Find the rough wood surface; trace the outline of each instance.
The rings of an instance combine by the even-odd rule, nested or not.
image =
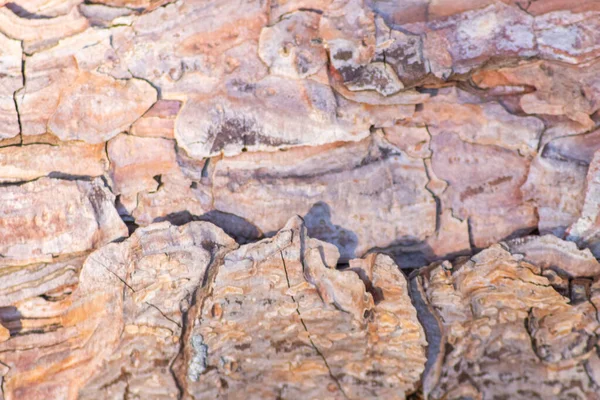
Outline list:
[[[600,263],[600,2],[591,0],[0,0],[0,399],[376,399],[600,399]]]

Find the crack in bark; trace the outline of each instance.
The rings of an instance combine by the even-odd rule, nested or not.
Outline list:
[[[423,126],[429,138],[428,147],[430,155],[422,159],[423,160],[424,168],[428,181],[425,186],[425,189],[430,193],[434,200],[436,205],[436,219],[435,232],[427,238],[434,237],[439,234],[441,226],[441,218],[444,210],[441,198],[434,193],[429,187],[429,186],[433,181],[435,172],[432,164],[434,151],[431,145],[433,140],[433,136],[430,131],[428,123]],[[450,183],[436,176],[434,178],[445,182],[446,186],[442,192],[442,195],[450,185]],[[470,246],[470,252],[473,252],[473,246]],[[429,168],[426,161],[429,160]],[[450,213],[453,213],[452,208]]]
[[[128,68],[127,70],[131,76],[131,78],[127,78],[122,80],[128,81],[132,79],[136,79],[147,82],[156,92],[157,94],[157,100],[150,106],[148,110],[147,110],[130,125],[132,125],[145,115],[159,100],[162,100],[162,95],[161,88],[149,79],[137,76]],[[111,76],[112,78],[111,74],[106,76]]]
[[[13,92],[13,100],[15,108],[17,115],[17,121],[19,129],[19,133],[20,141],[19,145],[23,145],[23,131],[21,118],[21,114],[19,110],[19,106],[18,104],[17,97],[20,92],[25,89],[26,81],[26,76],[25,72],[26,64],[26,56],[24,48],[24,41],[21,40],[20,42],[22,54],[21,52],[21,74],[22,86],[18,89]]]
[[[440,371],[440,365],[444,356],[441,349],[441,345],[445,340],[441,323],[430,305],[424,292],[420,281],[419,270],[415,270],[408,279],[409,296],[412,304],[417,314],[417,318],[423,328],[426,336],[427,344],[427,351],[425,367],[421,376],[421,385],[426,395],[429,390],[427,378],[437,381]]]
[[[503,280],[507,280],[515,282],[521,282],[525,284],[530,284],[538,287],[547,288],[552,286],[550,285],[545,285],[529,281],[524,280],[520,278],[516,278],[507,276],[503,276],[499,279]]]
[[[111,270],[103,264],[99,262],[97,263],[100,265],[107,271],[115,277],[124,284],[125,287],[129,289],[134,293],[136,292],[126,281],[113,271]]]
[[[166,315],[159,307],[153,304],[146,301],[144,303],[152,307],[158,311],[164,318],[173,323],[180,328],[182,327],[182,325]]]
[[[301,323],[304,329],[308,335],[308,338],[313,348],[322,360],[329,372],[330,377],[333,380],[344,397],[344,398],[349,399],[337,377],[333,373],[325,357],[315,344],[312,339],[310,333],[304,320],[301,315],[299,305],[294,296],[290,294],[291,299],[295,303],[296,307],[296,311],[299,317]],[[286,278],[287,285],[290,290],[291,288],[287,268],[283,254],[282,249],[279,250]]]
[[[472,254],[475,250],[475,252],[479,249],[475,244],[475,238],[473,232],[472,224],[471,221],[471,217],[467,217],[467,229],[468,233],[469,245],[471,248],[471,250]]]
[[[4,386],[5,382],[4,381],[4,376],[6,375],[2,375],[1,377],[0,375],[0,398],[4,399],[5,394],[5,390]],[[2,366],[6,368],[7,369],[7,373],[11,370],[10,366],[0,360],[0,366]]]

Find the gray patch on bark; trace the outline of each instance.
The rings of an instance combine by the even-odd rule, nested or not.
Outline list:
[[[189,365],[188,374],[188,379],[194,382],[198,381],[201,374],[205,371],[207,367],[208,351],[208,346],[204,344],[202,335],[193,335],[190,340],[191,345],[194,351],[194,355]]]

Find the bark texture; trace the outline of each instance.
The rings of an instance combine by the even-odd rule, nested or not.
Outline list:
[[[600,399],[600,45],[600,3],[595,0],[113,0],[0,0],[0,400],[41,399]]]

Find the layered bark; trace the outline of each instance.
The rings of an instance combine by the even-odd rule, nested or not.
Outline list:
[[[414,276],[413,281],[420,312],[428,317],[432,325],[428,335],[430,346],[427,372],[424,378],[424,388],[427,398],[435,399],[468,397],[475,398],[598,398],[598,311],[597,280],[581,278],[581,274],[588,276],[597,268],[588,268],[590,263],[598,263],[588,254],[550,236],[492,246],[469,259],[432,264]]]
[[[58,146],[55,158],[67,158],[73,141],[108,143],[110,164],[102,172],[87,165],[96,162],[97,155],[78,153],[74,162],[45,167],[18,165],[19,172],[5,171],[1,179],[27,180],[56,173],[83,176],[127,176],[137,188],[115,180],[113,190],[120,198],[119,212],[132,223],[143,226],[164,219],[182,221],[205,217],[219,224],[224,212],[244,219],[253,226],[250,240],[281,229],[291,213],[306,215],[326,202],[335,227],[326,232],[312,221],[328,223],[324,218],[307,218],[308,229],[319,238],[336,242],[344,260],[363,255],[371,248],[385,248],[397,253],[415,253],[409,266],[476,249],[539,229],[594,247],[583,218],[585,184],[588,166],[597,148],[595,134],[598,88],[596,31],[598,8],[593,2],[577,5],[555,2],[528,4],[506,1],[398,4],[355,0],[316,2],[185,2],[65,2],[45,1],[8,3],[1,10],[16,28],[7,34],[3,55],[4,144],[49,143]],[[252,178],[233,177],[232,164],[254,155],[260,164],[243,166],[244,174],[255,168],[285,171],[280,159],[306,158],[307,162],[319,164],[293,178],[309,182],[302,174],[328,176],[349,186],[316,191],[308,186],[290,193],[284,188],[293,176],[286,174],[265,185],[263,173]],[[370,147],[407,155],[416,169],[426,170],[425,178],[387,161],[372,166],[357,150],[374,141]],[[462,237],[470,233],[470,243],[440,247],[444,221]],[[243,203],[256,203],[256,195],[237,190],[239,183],[252,187],[257,178],[266,198],[244,210]],[[390,192],[394,200],[382,200],[376,181],[390,175],[383,170],[391,170]],[[366,191],[354,175],[378,173]],[[320,159],[336,158],[335,148],[349,160],[333,167]],[[400,178],[412,181],[400,194],[393,188]],[[223,193],[222,184],[235,188],[235,201]],[[158,140],[119,139],[121,133]],[[277,201],[302,203],[277,208]],[[435,226],[431,215],[433,202],[437,205]],[[223,181],[224,169],[231,178],[237,183]],[[147,180],[160,175],[162,184]],[[340,240],[339,231],[353,231]],[[270,210],[268,221],[260,209]],[[143,171],[123,169],[124,164]],[[284,149],[289,157],[277,156]],[[197,160],[190,169],[188,159]],[[365,169],[354,169],[362,161]]]
[[[3,325],[9,334],[0,345],[4,367],[3,395],[8,399],[49,397],[56,398],[113,398],[117,397],[186,398],[258,398],[310,396],[340,398],[401,398],[417,389],[425,363],[425,335],[410,299],[406,280],[390,257],[375,254],[351,262],[348,270],[335,269],[339,254],[335,246],[308,237],[303,221],[295,216],[275,237],[240,247],[219,228],[207,222],[193,222],[178,228],[165,222],[138,229],[125,242],[109,244],[86,256],[55,263],[6,271],[5,283],[23,286],[22,277],[30,278],[29,285],[46,288],[41,298],[39,291],[19,292],[3,283],[7,306],[0,308]],[[79,278],[47,280],[46,276],[79,269]]]
[[[600,155],[600,7],[596,1],[443,0],[243,0],[0,0],[0,278],[0,398],[404,398],[414,393],[429,398],[598,398],[600,379],[598,332],[600,221],[598,210]],[[416,268],[408,284],[404,274]]]

